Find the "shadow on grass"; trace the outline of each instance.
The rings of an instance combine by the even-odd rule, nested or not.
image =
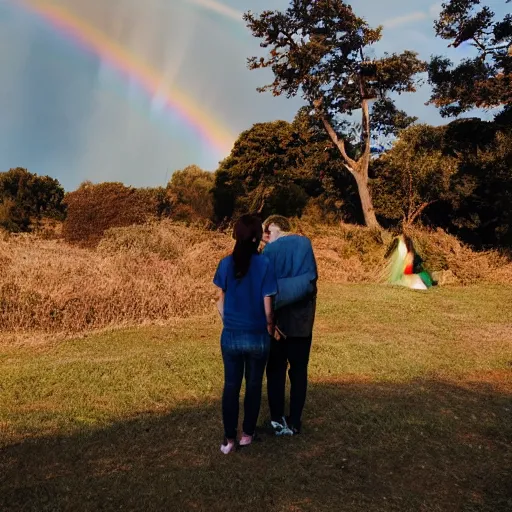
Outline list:
[[[221,440],[220,407],[218,402],[183,406],[162,415],[150,412],[101,430],[92,430],[69,437],[53,437],[27,440],[0,450],[0,511],[198,510],[321,511],[507,511],[512,509],[512,396],[486,385],[463,387],[435,381],[415,381],[407,384],[349,383],[312,383],[310,389],[303,435],[292,438],[274,438],[263,432],[259,443],[229,456],[222,455],[218,448]]]

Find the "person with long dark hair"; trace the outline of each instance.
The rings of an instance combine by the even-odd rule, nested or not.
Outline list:
[[[218,305],[224,325],[221,337],[221,348],[224,366],[225,379],[222,400],[222,410],[224,429],[224,441],[220,449],[225,455],[234,450],[236,444],[239,409],[239,398],[242,382],[245,374],[246,389],[244,401],[243,432],[239,441],[240,447],[251,444],[255,431],[261,403],[262,382],[266,363],[270,347],[270,337],[274,331],[272,298],[277,292],[277,282],[274,271],[267,257],[258,254],[258,247],[262,238],[262,224],[260,219],[253,215],[244,215],[236,223],[232,234],[236,242],[232,254],[220,261],[213,282],[221,289]]]

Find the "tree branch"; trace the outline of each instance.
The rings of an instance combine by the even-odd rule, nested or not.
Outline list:
[[[291,47],[297,50],[299,49],[299,47],[295,41],[293,39],[292,35],[291,35],[286,31],[284,29],[280,29],[280,30],[285,36],[288,40],[290,47]],[[277,41],[277,36],[276,38],[276,43]]]
[[[476,44],[484,53],[484,55],[488,52],[487,48],[481,43],[480,43],[476,37],[471,38],[473,39],[473,40]]]
[[[344,140],[339,138],[332,126],[323,114],[321,118],[323,124],[328,134],[333,142],[338,148],[342,156],[345,161],[345,166],[351,173],[355,172],[357,164],[354,160],[350,158],[346,152],[345,144]]]
[[[438,201],[439,200],[435,200],[431,201],[422,203],[419,207],[413,214],[409,220],[408,219],[407,223],[408,226],[412,225],[419,215],[429,206],[434,203]]]

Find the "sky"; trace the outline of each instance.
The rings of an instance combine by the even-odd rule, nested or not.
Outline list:
[[[19,166],[39,175],[48,175],[59,180],[67,191],[75,190],[83,181],[118,181],[137,187],[164,186],[174,171],[195,163],[206,170],[215,170],[239,134],[255,123],[283,119],[291,121],[301,104],[300,99],[274,98],[271,93],[260,94],[255,89],[273,80],[269,71],[248,71],[245,59],[261,52],[258,39],[253,38],[241,19],[241,13],[248,10],[258,13],[266,9],[286,9],[289,0],[128,0],[0,0],[0,172]],[[375,50],[377,56],[383,52],[399,52],[405,49],[416,50],[424,60],[435,54],[448,53],[455,61],[468,54],[469,48],[463,45],[459,50],[446,50],[446,42],[434,37],[433,22],[441,4],[426,0],[353,0],[352,7],[371,24],[384,26],[383,38]],[[64,11],[103,41],[111,41],[129,63],[138,62],[138,69],[122,67],[71,34],[37,12],[49,7]],[[430,92],[425,84],[417,93],[399,97],[399,106],[425,123],[438,124],[445,123],[434,106],[425,106]],[[136,69],[152,74],[151,88],[141,81]],[[504,11],[504,1],[490,0],[489,4],[498,12]]]

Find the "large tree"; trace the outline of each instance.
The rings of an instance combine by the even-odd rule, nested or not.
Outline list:
[[[385,54],[380,58],[373,58],[370,53],[373,45],[381,39],[382,27],[371,28],[365,20],[355,15],[350,5],[340,0],[292,0],[289,8],[285,11],[264,11],[260,16],[247,11],[244,19],[254,36],[262,40],[260,46],[270,50],[267,57],[251,57],[248,62],[250,69],[271,68],[275,77],[272,84],[259,88],[260,92],[270,90],[275,95],[295,96],[300,93],[324,127],[340,154],[344,166],[355,178],[366,225],[370,227],[379,227],[375,214],[368,184],[368,171],[371,154],[372,129],[390,133],[407,126],[413,119],[397,109],[390,94],[415,91],[415,75],[425,69],[425,65],[414,52],[406,51],[400,54]],[[358,111],[362,112],[357,151],[351,154],[347,149],[347,137],[338,131],[344,117]]]
[[[473,118],[456,120],[446,125],[436,127],[425,125],[413,126],[404,131],[392,149],[372,164],[372,173],[376,176],[371,185],[377,189],[375,205],[378,214],[389,224],[396,224],[401,220],[406,227],[419,218],[428,225],[442,228],[477,248],[502,246],[512,247],[512,132],[502,128],[499,124]]]
[[[458,115],[474,108],[489,108],[502,107],[509,112],[512,107],[512,14],[506,14],[503,19],[497,20],[493,11],[479,0],[450,0],[442,5],[442,10],[435,24],[436,35],[450,42],[449,46],[456,48],[464,44],[474,47],[474,56],[464,59],[456,65],[447,56],[434,56],[428,66],[429,81],[432,86],[431,102],[440,108],[441,115],[446,116]],[[510,3],[510,0],[500,0],[504,3]]]
[[[453,178],[453,188],[456,194],[449,210],[437,211],[437,204],[428,213],[429,217],[475,247],[512,247],[512,131],[502,128],[496,123],[483,121],[476,119],[463,119],[452,122],[447,126],[445,138],[445,153],[455,155],[459,161],[457,174]]]

